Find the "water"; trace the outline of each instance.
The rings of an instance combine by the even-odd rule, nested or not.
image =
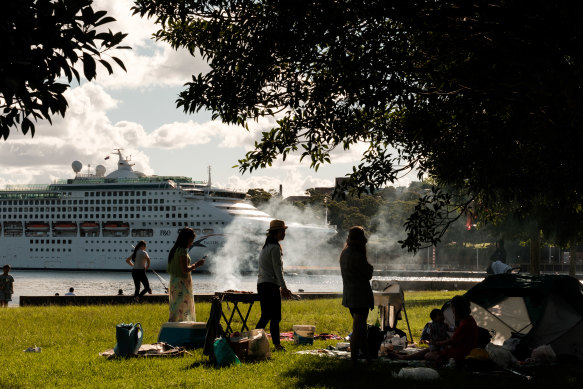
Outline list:
[[[131,272],[66,271],[38,271],[14,270],[9,273],[15,278],[13,297],[8,306],[15,307],[19,305],[20,296],[44,296],[57,294],[64,295],[71,287],[75,288],[75,295],[116,295],[121,288],[126,295],[133,295],[134,287]],[[232,289],[246,291],[256,291],[257,274],[241,275],[194,274],[193,276],[193,288],[195,294],[203,294]],[[294,273],[286,274],[285,278],[288,288],[293,292],[297,292],[301,289],[306,292],[327,292],[338,293],[342,292],[342,280],[339,274],[315,275],[306,275]],[[432,276],[428,273],[425,277],[415,277],[375,276],[374,279],[403,281],[410,280],[439,281],[481,281],[484,277],[445,277],[437,275]],[[154,294],[164,294],[164,287],[168,285],[169,276],[164,273],[158,273],[162,281],[153,273],[148,271],[149,282]]]
[[[71,287],[75,288],[75,295],[116,295],[121,288],[126,295],[133,295],[134,285],[130,272],[63,271],[36,271],[14,270],[10,272],[14,279],[14,294],[9,306],[18,306],[20,296],[44,296],[57,294],[64,295]],[[193,288],[195,294],[213,293],[230,289],[249,291],[256,291],[257,276],[253,274],[247,275],[239,275],[234,279],[231,275],[230,279],[211,274],[193,274]],[[342,281],[340,275],[287,275],[285,279],[289,289],[295,292],[302,288],[305,292],[342,292]],[[148,272],[149,282],[154,294],[164,294],[164,287],[168,285],[169,276],[164,273],[158,273],[163,281],[158,279],[155,274]]]

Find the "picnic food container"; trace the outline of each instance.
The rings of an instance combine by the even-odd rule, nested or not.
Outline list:
[[[205,322],[200,322],[184,321],[182,322],[167,322],[162,325],[158,337],[158,342],[164,342],[176,347],[195,348],[199,348],[204,346],[207,329]]]
[[[293,336],[295,344],[313,344],[314,339],[315,327],[314,325],[293,325]]]

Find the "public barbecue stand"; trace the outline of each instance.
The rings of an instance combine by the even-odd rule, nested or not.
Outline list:
[[[214,292],[221,302],[233,303],[233,308],[228,319],[223,310],[221,313],[226,325],[225,332],[230,333],[234,332],[231,326],[235,313],[238,314],[242,321],[241,332],[250,330],[247,325],[247,321],[254,302],[259,301],[259,295],[256,293],[234,292]],[[248,304],[247,310],[244,316],[239,307],[239,303]]]

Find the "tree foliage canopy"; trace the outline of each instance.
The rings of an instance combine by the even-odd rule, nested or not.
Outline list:
[[[435,179],[435,188],[422,197],[406,225],[409,237],[402,243],[410,249],[438,241],[446,228],[473,199],[482,211],[503,203],[505,212],[535,218],[538,225],[560,220],[563,214],[581,219],[583,164],[579,162],[583,115],[583,18],[576,1],[551,2],[543,0],[450,0],[438,1],[420,0],[268,1],[246,0],[223,1],[136,0],[134,11],[142,16],[154,17],[160,26],[156,38],[204,57],[211,67],[209,73],[194,75],[177,102],[187,112],[209,109],[224,122],[241,124],[264,115],[278,115],[277,126],[266,133],[240,163],[241,172],[269,166],[274,159],[298,151],[315,167],[330,162],[331,150],[365,141],[369,147],[351,174],[351,184],[360,191],[378,187],[412,169]],[[453,205],[458,214],[451,215]]]
[[[68,104],[63,95],[69,85],[61,81],[64,76],[70,84],[74,78],[80,83],[80,75],[75,65],[80,62],[83,66],[83,76],[90,81],[96,77],[97,61],[106,68],[110,75],[114,72],[111,64],[103,57],[107,50],[129,48],[119,45],[126,35],[120,32],[103,31],[103,26],[116,20],[103,11],[95,11],[92,7],[92,0],[20,0],[3,2],[0,14],[0,99],[0,134],[6,141],[12,128],[20,128],[25,135],[29,132],[34,136],[35,128],[34,122],[40,119],[51,121],[51,116],[58,114],[64,117]],[[115,56],[110,58],[125,70],[123,62]]]

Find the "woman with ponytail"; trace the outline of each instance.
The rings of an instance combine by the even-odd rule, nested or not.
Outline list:
[[[125,260],[132,268],[132,276],[135,287],[134,299],[138,303],[145,293],[152,293],[146,273],[149,267],[151,262],[147,252],[146,251],[146,241],[139,241],[135,246],[132,255]],[[143,284],[144,288],[140,294],[140,283]]]

